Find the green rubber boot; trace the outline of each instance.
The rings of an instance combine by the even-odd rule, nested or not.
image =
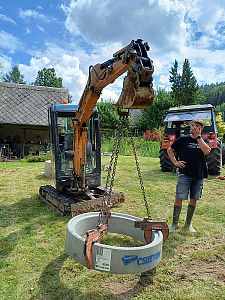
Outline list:
[[[193,233],[197,232],[196,231],[192,226],[191,222],[194,214],[195,208],[196,207],[189,204],[188,207],[187,211],[186,220],[184,227],[187,230]]]
[[[169,227],[169,231],[170,235],[172,233],[178,228],[179,218],[181,212],[182,206],[175,206],[174,204],[173,218],[173,222],[170,228]]]

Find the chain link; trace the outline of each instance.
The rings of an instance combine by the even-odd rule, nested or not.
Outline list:
[[[119,118],[119,124],[117,129],[116,130],[116,131],[113,147],[112,153],[109,165],[107,174],[105,190],[107,190],[109,185],[109,183],[111,172],[113,168],[113,164],[115,156],[118,143],[118,138],[121,131],[121,130],[123,123],[123,119],[121,118]]]
[[[101,223],[102,215],[104,206],[110,206],[111,203],[110,198],[111,200],[112,190],[113,186],[115,177],[118,158],[120,147],[120,145],[122,134],[123,129],[125,128],[130,132],[129,120],[127,115],[123,116],[120,116],[119,123],[118,127],[116,131],[114,143],[111,157],[109,165],[108,170],[106,181],[105,192],[103,196],[103,200],[102,207],[99,214],[99,224]],[[130,133],[132,148],[136,164],[136,166],[140,183],[141,189],[148,218],[148,219],[152,219],[150,215],[149,208],[146,196],[144,185],[140,168],[139,164],[136,150],[133,137]],[[111,175],[111,181],[109,185],[110,177]]]
[[[115,177],[117,164],[118,160],[119,151],[120,149],[120,145],[122,134],[122,129],[124,124],[125,118],[124,116],[120,117],[121,120],[120,125],[122,125],[118,128],[117,141],[115,143],[117,142],[116,150],[115,154],[115,158],[112,171],[111,181],[109,190],[108,199],[107,203],[110,204],[110,202],[112,191],[113,186]]]
[[[148,219],[152,219],[150,215],[149,208],[146,196],[144,185],[141,172],[139,164],[137,155],[135,146],[134,141],[132,134],[130,135],[131,139],[132,147],[135,159],[137,171],[138,173],[140,184],[143,197],[145,206],[147,213]]]
[[[101,222],[104,207],[106,206],[110,206],[111,204],[111,200],[112,190],[114,182],[115,177],[118,158],[120,148],[120,144],[122,135],[122,130],[124,127],[125,118],[124,116],[120,116],[119,118],[119,122],[118,127],[116,130],[112,153],[108,169],[107,175],[105,188],[105,192],[103,196],[102,209],[100,210],[98,223],[100,224]],[[111,176],[111,181],[109,185],[110,178]]]

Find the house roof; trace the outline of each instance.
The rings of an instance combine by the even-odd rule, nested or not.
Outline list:
[[[68,90],[62,88],[58,88],[39,86],[35,86],[20,84],[14,84],[10,83],[0,82],[0,124],[31,125],[35,125],[48,126],[48,109],[51,103],[60,103],[60,101],[64,99],[68,100],[69,95]]]

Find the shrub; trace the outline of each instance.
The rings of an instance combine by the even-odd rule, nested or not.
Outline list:
[[[29,162],[46,162],[44,161],[49,160],[51,159],[50,154],[46,154],[42,155],[29,155],[25,157],[25,160]]]

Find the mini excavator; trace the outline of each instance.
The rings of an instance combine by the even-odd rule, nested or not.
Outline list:
[[[70,214],[75,215],[86,212],[99,210],[102,206],[102,198],[105,192],[101,185],[101,142],[99,124],[99,118],[96,104],[100,96],[103,89],[126,72],[120,97],[115,105],[118,111],[150,107],[152,104],[154,95],[152,82],[153,80],[152,75],[154,71],[153,62],[148,56],[149,47],[147,43],[139,39],[135,41],[133,39],[130,44],[113,54],[113,57],[105,62],[89,67],[89,74],[86,86],[84,90],[78,105],[66,104],[54,104],[50,107],[49,111],[52,164],[54,168],[55,180],[55,187],[48,185],[40,187],[39,193],[41,199],[51,205],[63,215]],[[111,200],[112,206],[116,205],[124,201],[124,194],[113,191]]]

